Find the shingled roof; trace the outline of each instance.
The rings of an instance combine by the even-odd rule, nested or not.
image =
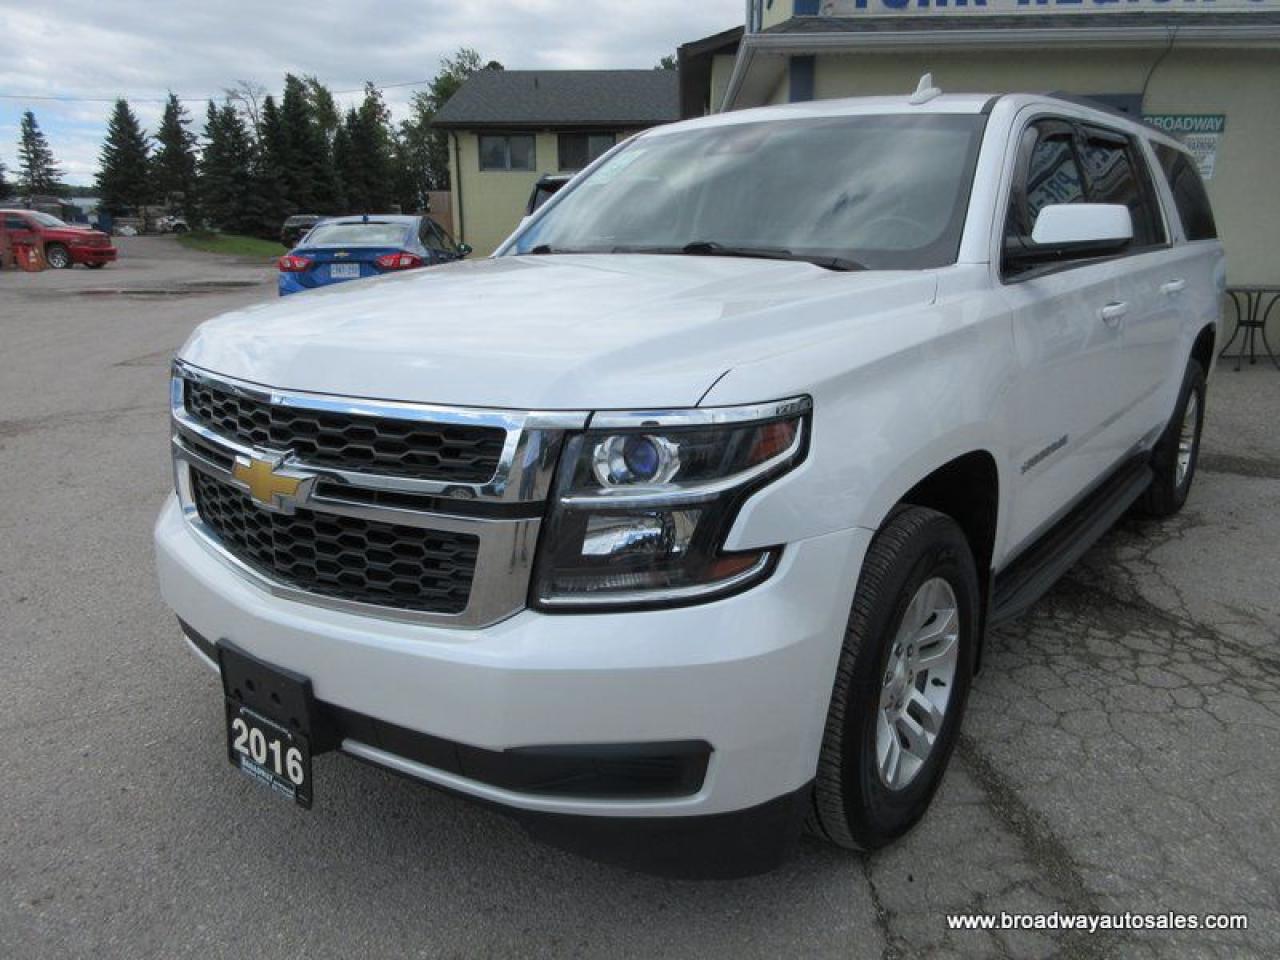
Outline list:
[[[468,78],[453,97],[437,112],[432,125],[442,129],[511,128],[642,128],[679,120],[679,78],[675,71],[651,70],[567,70],[563,71],[483,70]]]

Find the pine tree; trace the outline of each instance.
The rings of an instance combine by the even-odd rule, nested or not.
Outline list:
[[[27,110],[22,116],[18,151],[19,163],[19,187],[28,195],[56,193],[62,173],[55,160],[51,149],[32,112]]]
[[[349,111],[344,124],[350,145],[350,161],[345,170],[340,171],[351,212],[368,213],[385,213],[392,207],[394,195],[392,137],[389,127],[390,113],[379,90],[371,83],[366,83],[365,96],[359,108]]]
[[[284,219],[295,211],[287,194],[286,174],[289,164],[289,143],[280,113],[272,96],[267,95],[261,107],[258,151],[255,174],[256,187],[260,202],[257,212],[258,224],[255,233],[265,238],[277,238]]]
[[[332,198],[325,197],[331,176],[325,169],[329,153],[327,140],[315,116],[306,83],[289,73],[285,78],[284,90],[280,108],[281,121],[287,144],[284,167],[285,191],[291,211],[301,213],[321,213],[328,212],[320,207],[321,201]]]
[[[253,179],[253,149],[241,115],[230,101],[219,108],[211,101],[207,110],[205,131],[206,145],[200,163],[202,201],[208,218],[217,228],[230,233],[252,233],[256,227],[257,196]]]
[[[191,118],[175,94],[170,93],[156,138],[158,146],[153,165],[154,186],[157,197],[170,206],[178,206],[193,225],[198,219],[196,160],[195,150],[197,139],[187,128]]]
[[[0,200],[6,199],[11,195],[12,189],[6,178],[6,166],[0,161]]]
[[[97,182],[100,209],[114,216],[121,216],[145,206],[152,198],[152,183],[150,173],[150,149],[147,136],[125,99],[117,99],[108,125],[107,135],[100,154]]]

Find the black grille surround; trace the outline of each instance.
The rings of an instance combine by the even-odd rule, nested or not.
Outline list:
[[[467,609],[477,562],[478,537],[299,509],[291,516],[267,511],[234,486],[192,470],[191,493],[201,521],[233,556],[271,579],[319,596],[431,614],[457,615]]]
[[[497,471],[506,439],[506,431],[498,427],[433,423],[411,420],[324,411],[276,404],[201,381],[187,380],[184,386],[183,405],[187,414],[202,425],[245,446],[292,452],[300,462],[319,467],[464,484],[482,484],[491,480]]]

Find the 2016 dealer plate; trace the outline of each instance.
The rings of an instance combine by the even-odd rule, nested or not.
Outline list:
[[[280,795],[294,801],[305,808],[310,808],[312,800],[311,752],[307,738],[227,697],[226,703],[227,747],[230,762],[248,776]]]
[[[315,745],[317,711],[309,678],[260,660],[223,639],[217,646],[224,693],[228,759],[235,767],[274,792],[308,809],[312,803],[312,752]]]

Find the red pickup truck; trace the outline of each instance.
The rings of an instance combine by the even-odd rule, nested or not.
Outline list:
[[[117,251],[106,233],[84,226],[72,225],[41,211],[0,209],[0,250],[23,244],[39,246],[48,264],[55,269],[67,269],[79,262],[91,268],[99,268],[117,259]]]

